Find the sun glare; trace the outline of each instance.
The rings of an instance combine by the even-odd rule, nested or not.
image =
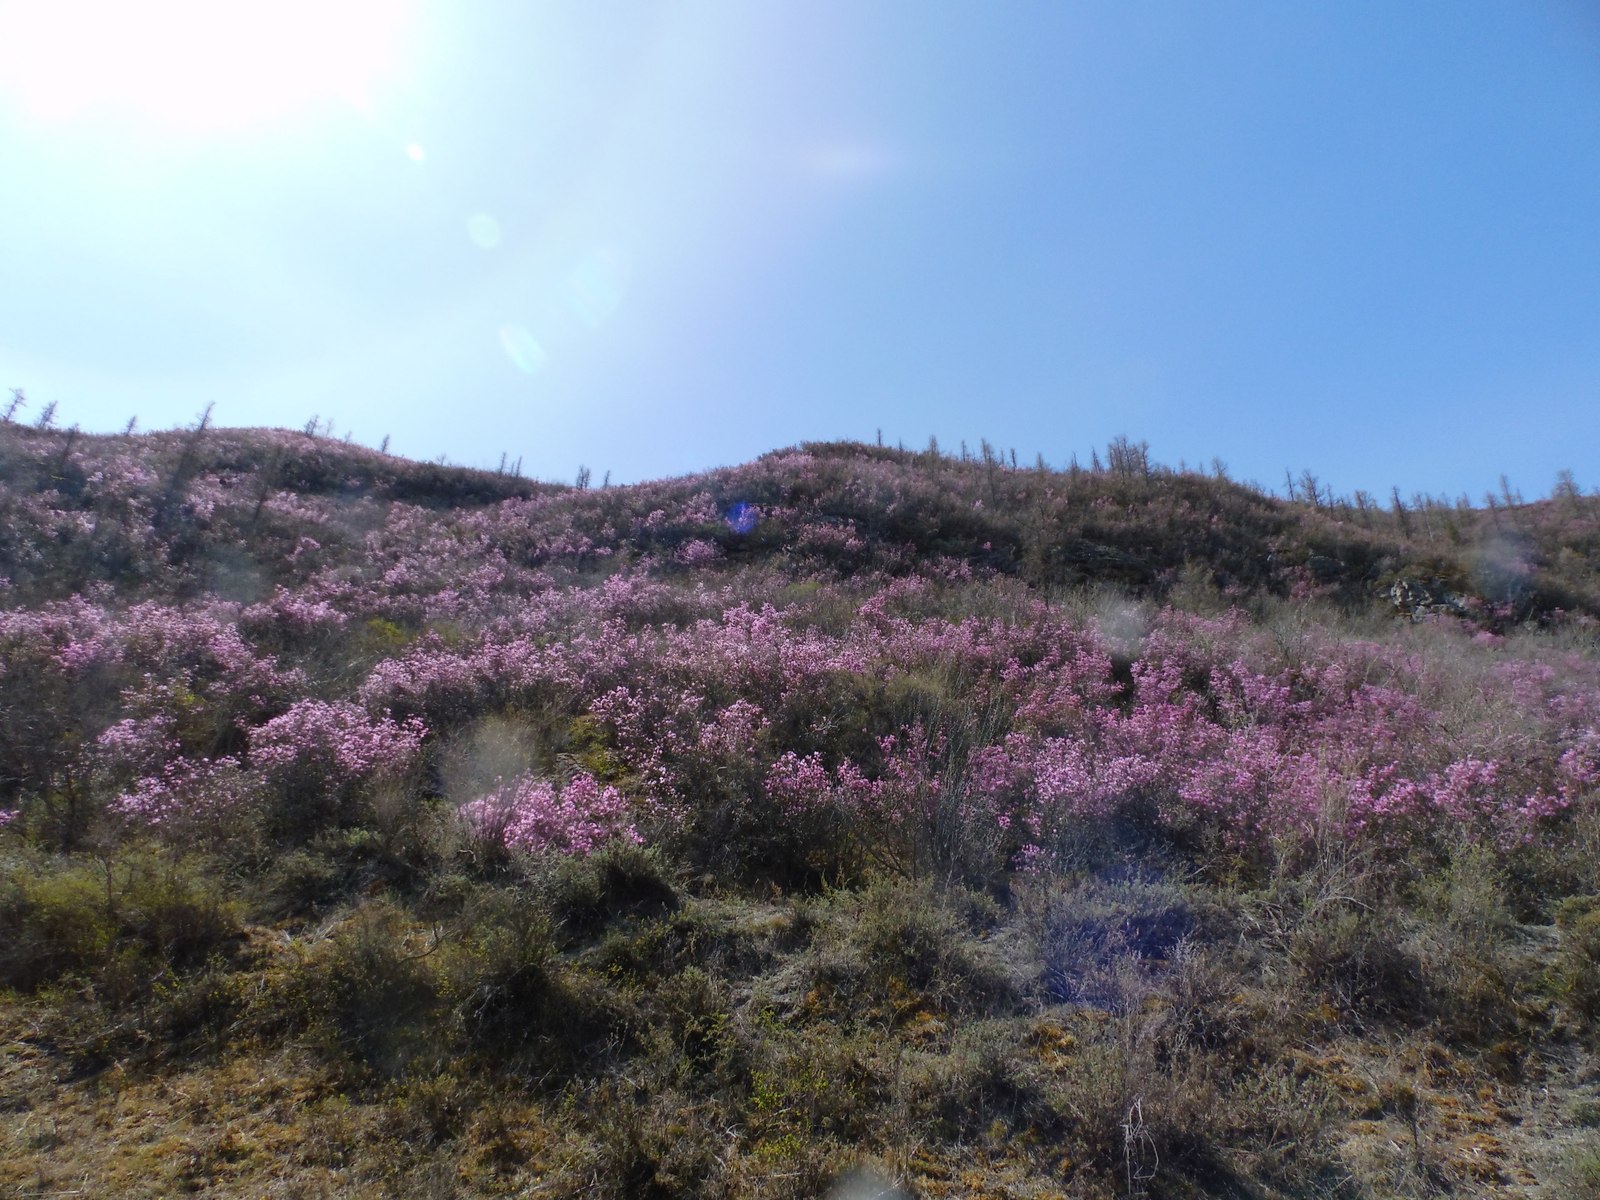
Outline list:
[[[394,65],[407,8],[404,0],[141,0],[0,0],[0,97],[37,120],[58,121],[89,114],[132,116],[170,128],[195,132],[234,130],[294,115],[334,100],[366,107],[374,83]]]

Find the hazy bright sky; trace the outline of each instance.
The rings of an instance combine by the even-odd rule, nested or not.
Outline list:
[[[1309,467],[1336,488],[1482,494],[1506,472],[1531,498],[1567,466],[1586,489],[1600,485],[1600,11],[1588,0],[1293,3],[849,0],[354,2],[279,0],[258,7],[200,0],[0,0],[0,381],[92,431],[185,424],[213,400],[217,424],[301,426],[316,414],[365,445],[493,467],[504,452],[538,477],[571,479],[580,463],[625,482],[735,462],[809,438],[992,443],[1059,464],[1125,432],[1166,462],[1226,460],[1235,476],[1279,487],[1285,468]]]

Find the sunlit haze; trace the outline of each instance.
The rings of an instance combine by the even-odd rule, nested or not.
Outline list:
[[[1272,486],[1308,467],[1335,489],[1481,495],[1505,475],[1532,497],[1568,467],[1587,490],[1600,481],[1600,20],[1580,0],[1312,7],[1243,3],[735,3],[149,2],[0,2],[0,383],[90,431],[187,424],[210,402],[222,426],[332,424],[333,433],[411,456],[493,467],[505,455],[539,478],[639,480],[735,462],[809,438],[991,444],[1060,464],[1128,433],[1165,463],[1226,461],[1234,475]]]
[[[20,0],[0,6],[0,85],[25,114],[46,122],[121,115],[185,131],[227,131],[285,116],[334,97],[365,106],[373,80],[392,64],[396,34],[406,14],[401,0],[275,0],[271,3],[217,3],[206,0],[149,0],[136,4],[102,0]]]

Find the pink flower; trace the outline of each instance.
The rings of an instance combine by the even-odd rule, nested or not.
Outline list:
[[[352,703],[305,700],[251,732],[251,763],[272,775],[324,773],[334,782],[355,781],[380,772],[393,775],[403,773],[411,764],[427,731],[417,717],[398,723],[386,714],[374,721],[362,708]]]
[[[721,553],[719,549],[714,543],[701,539],[693,539],[680,546],[675,556],[676,561],[686,566],[695,567],[711,563],[720,557]]]
[[[220,822],[242,810],[251,800],[250,780],[240,771],[237,759],[226,757],[213,760],[176,759],[168,763],[159,774],[140,778],[132,787],[114,798],[108,810],[112,815],[133,823],[154,827],[189,827],[207,825],[215,829]]]
[[[559,790],[550,782],[525,774],[499,783],[492,792],[463,806],[459,814],[476,836],[507,849],[531,853],[548,852],[584,856],[615,839],[639,844],[642,839],[631,822],[629,804],[615,787],[601,786],[590,774],[580,773]]]

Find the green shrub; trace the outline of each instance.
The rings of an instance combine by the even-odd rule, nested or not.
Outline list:
[[[656,1015],[657,1055],[665,1059],[665,1075],[679,1087],[701,1082],[708,1083],[714,1088],[731,1088],[748,1070],[748,1048],[740,1039],[734,1019],[732,994],[728,983],[692,966],[659,982],[651,999]]]
[[[164,857],[138,849],[96,861],[14,856],[0,888],[0,985],[30,991],[69,974],[95,975],[103,970],[150,980],[166,969],[184,971],[201,963],[239,930],[238,906],[223,894],[223,884],[199,862]]]
[[[967,1025],[957,1033],[948,1053],[922,1059],[898,1085],[914,1128],[939,1141],[958,1142],[978,1140],[999,1121],[1010,1136],[1014,1130],[1059,1137],[1063,1130],[1063,1115],[1055,1107],[1052,1083],[1040,1069],[1035,1048],[1029,1044],[1032,1022],[986,1021]]]
[[[305,1023],[326,1052],[388,1076],[402,1075],[415,1063],[426,1064],[443,1049],[436,1033],[441,985],[429,959],[439,944],[414,926],[402,912],[382,901],[364,905],[329,937],[313,947],[297,971],[289,995],[275,1001],[297,1023]]]
[[[377,882],[406,882],[414,872],[386,853],[382,836],[373,830],[356,828],[321,831],[301,846],[284,849],[270,862],[256,883],[255,901],[267,915],[277,918],[299,917],[325,911]]]
[[[155,982],[147,1009],[149,1025],[159,1035],[163,1049],[177,1045],[208,1044],[214,1049],[222,1044],[228,1031],[246,1012],[251,976],[217,954],[199,969],[183,975],[169,973]]]
[[[1515,985],[1516,968],[1507,944],[1515,924],[1507,903],[1510,884],[1500,856],[1482,845],[1465,844],[1456,848],[1445,868],[1420,882],[1415,931],[1406,939],[1406,948],[1414,955],[1429,992],[1431,1009],[1453,1038],[1483,1044],[1498,1040],[1509,1049],[1505,1037],[1515,1031],[1521,1018]]]
[[[260,904],[266,914],[277,917],[288,917],[315,913],[344,896],[350,890],[351,880],[347,865],[310,847],[286,851],[274,861],[261,882]]]
[[[1600,1142],[1591,1137],[1574,1143],[1558,1168],[1559,1182],[1563,1190],[1561,1194],[1571,1200],[1600,1200]]]
[[[437,1074],[421,1075],[392,1083],[385,1093],[384,1127],[387,1134],[408,1145],[433,1145],[460,1136],[481,1099],[481,1087],[455,1071],[447,1069]]]
[[[1303,984],[1320,992],[1339,1013],[1388,1015],[1413,1019],[1427,1015],[1430,1008],[1420,964],[1405,946],[1405,935],[1393,910],[1362,908],[1340,902],[1316,911],[1295,930],[1288,952]]]
[[[753,1053],[748,1079],[747,1114],[753,1133],[760,1142],[779,1142],[794,1137],[806,1142],[824,1135],[854,1142],[869,1136],[889,1097],[889,1082],[879,1051],[879,1039],[872,1031],[844,1032],[835,1028],[816,1027],[793,1035],[771,1038]]]
[[[602,979],[559,962],[552,921],[534,892],[512,888],[484,888],[472,895],[461,915],[461,931],[445,959],[452,1031],[466,1053],[494,1069],[526,1074],[557,1083],[636,1040],[637,1017],[626,996]]]
[[[489,1056],[520,1052],[543,1035],[539,1024],[554,1001],[553,974],[557,971],[550,919],[531,893],[516,889],[482,887],[468,897],[460,918],[462,933],[452,945],[445,964],[455,1023],[468,1051]]]
[[[926,882],[878,881],[860,893],[835,895],[824,934],[814,943],[807,965],[813,1000],[823,1010],[838,1008],[894,1023],[913,1018],[920,1011],[979,1014],[1012,1011],[1021,999],[1017,986],[998,960],[980,944],[964,918],[977,910]]]
[[[104,963],[119,933],[103,878],[96,878],[90,867],[62,862],[24,864],[13,860],[0,887],[0,984],[29,992],[65,973]]]
[[[1600,1028],[1600,897],[1574,897],[1565,902],[1557,911],[1557,924],[1560,935],[1559,951],[1553,974],[1556,996],[1583,1028],[1592,1035]]]
[[[585,941],[618,917],[654,915],[675,910],[680,903],[665,861],[658,849],[616,840],[588,857],[553,857],[539,866],[533,880],[539,899],[558,925],[563,937],[570,942]]]

